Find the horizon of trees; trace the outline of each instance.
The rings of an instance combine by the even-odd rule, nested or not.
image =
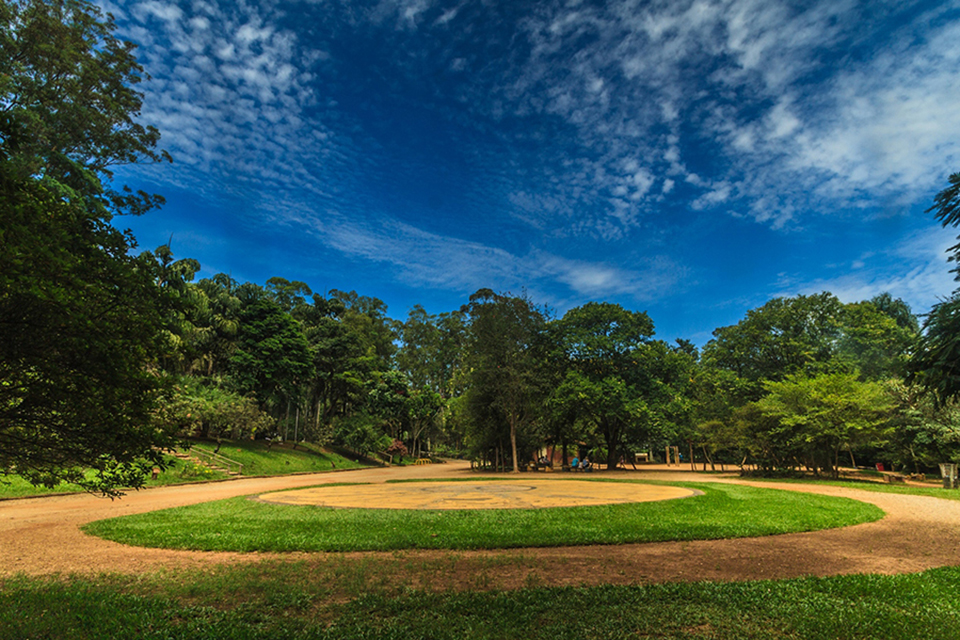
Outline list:
[[[830,293],[774,299],[751,311],[737,324],[718,328],[702,350],[681,338],[672,345],[657,339],[650,316],[607,302],[589,302],[556,317],[526,297],[480,289],[459,309],[433,315],[415,305],[404,322],[390,318],[383,301],[351,292],[314,293],[306,283],[273,277],[264,286],[233,281],[223,274],[193,282],[195,260],[173,261],[167,252],[167,271],[180,279],[163,283],[179,292],[180,309],[171,315],[169,372],[187,389],[210,388],[232,396],[234,404],[251,397],[273,427],[232,425],[232,436],[270,435],[291,438],[295,419],[298,436],[321,444],[333,442],[367,455],[402,446],[411,453],[458,453],[485,460],[500,469],[519,469],[546,445],[567,454],[587,454],[611,468],[637,451],[659,452],[666,445],[682,445],[710,465],[751,463],[770,473],[805,468],[835,474],[842,460],[881,461],[917,472],[932,470],[935,462],[960,458],[960,416],[952,402],[940,403],[906,384],[911,351],[921,338],[919,322],[906,303],[885,293],[863,302],[843,303]],[[211,430],[198,423],[193,433],[211,436]]]

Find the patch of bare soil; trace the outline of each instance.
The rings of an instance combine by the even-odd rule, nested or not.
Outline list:
[[[632,584],[673,581],[742,580],[865,573],[894,574],[960,564],[960,502],[934,498],[877,493],[831,486],[761,483],[757,486],[849,497],[880,506],[888,515],[877,522],[826,531],[726,540],[486,551],[408,551],[400,553],[312,554],[255,554],[178,551],[130,547],[83,534],[78,528],[89,521],[232,497],[333,482],[379,482],[400,478],[469,478],[470,471],[461,462],[429,466],[362,470],[339,473],[243,479],[219,483],[159,488],[133,493],[114,501],[86,495],[59,496],[0,502],[0,576],[66,574],[129,573],[277,559],[287,559],[321,564],[357,560],[373,563],[386,574],[401,574],[410,586],[443,589],[479,589],[569,585]],[[683,472],[645,469],[638,472],[605,472],[603,477],[736,482],[740,480]]]

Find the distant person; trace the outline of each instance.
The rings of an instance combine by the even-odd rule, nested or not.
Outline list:
[[[581,467],[583,471],[588,471],[592,468],[592,464],[588,456],[585,456],[582,462],[581,463]]]
[[[575,456],[572,461],[570,466],[571,470],[575,470],[578,468],[579,464],[579,457]]]

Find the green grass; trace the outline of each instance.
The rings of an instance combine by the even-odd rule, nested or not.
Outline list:
[[[168,460],[171,466],[159,475],[156,480],[148,478],[145,483],[145,487],[163,486],[221,479],[230,477],[225,473],[170,456]],[[44,495],[79,493],[84,491],[80,486],[69,483],[62,483],[51,488],[34,486],[18,475],[8,475],[0,477],[0,499],[8,499]],[[87,475],[92,477],[94,472],[88,470]]]
[[[258,441],[225,442],[220,449],[220,455],[244,464],[243,476],[278,475],[307,472],[323,472],[335,469],[352,469],[364,466],[337,454],[298,445],[298,450],[292,450],[292,445],[274,446],[268,451],[265,443]],[[223,479],[230,477],[227,473],[170,456],[170,467],[155,480],[147,478],[146,487],[171,485]],[[52,488],[35,487],[18,475],[0,476],[0,499],[44,495],[83,492],[78,485],[63,483]],[[192,443],[195,447],[210,451],[216,448],[215,443]]]
[[[18,475],[5,475],[0,477],[0,498],[19,498],[40,495],[71,493],[81,492],[83,489],[76,485],[66,483],[62,483],[52,488],[34,486]]]
[[[868,575],[771,581],[526,589],[504,592],[425,592],[406,585],[381,586],[371,565],[336,562],[321,568],[304,564],[263,564],[220,568],[213,571],[88,579],[49,580],[13,578],[0,585],[0,640],[35,638],[66,639],[111,639],[226,638],[233,640],[387,638],[579,640],[656,637],[669,639],[846,640],[948,640],[960,637],[960,568],[945,568],[898,576]]]
[[[874,482],[867,480],[837,480],[810,478],[801,479],[797,478],[786,479],[768,478],[757,478],[749,477],[744,480],[763,482],[798,484],[815,484],[842,487],[867,491],[932,497],[951,500],[960,500],[960,489],[952,490],[939,487],[920,487],[901,484],[893,484]]]
[[[85,532],[125,544],[152,547],[225,551],[336,551],[391,550],[416,548],[461,549],[532,547],[729,538],[816,530],[878,520],[884,513],[875,506],[847,499],[733,485],[673,483],[705,492],[702,496],[660,502],[546,509],[434,511],[429,510],[339,509],[261,503],[243,497],[94,522],[84,526]]]
[[[243,464],[243,476],[277,475],[306,472],[322,472],[334,469],[347,469],[362,468],[361,464],[334,453],[316,450],[299,445],[295,450],[292,444],[274,445],[270,449],[264,441],[240,441],[226,442],[220,447],[219,455]],[[216,443],[204,442],[192,442],[194,447],[213,452],[216,448]]]

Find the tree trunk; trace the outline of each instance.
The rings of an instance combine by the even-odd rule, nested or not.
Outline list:
[[[608,448],[607,455],[607,470],[615,470],[619,459],[616,443]]]
[[[519,469],[516,439],[516,419],[511,419],[510,424],[510,437],[513,471],[515,473],[519,473]]]
[[[712,471],[716,471],[715,464],[713,460],[710,457],[705,445],[702,445],[702,448],[705,459],[710,465]],[[704,467],[704,471],[706,471],[706,461]]]

